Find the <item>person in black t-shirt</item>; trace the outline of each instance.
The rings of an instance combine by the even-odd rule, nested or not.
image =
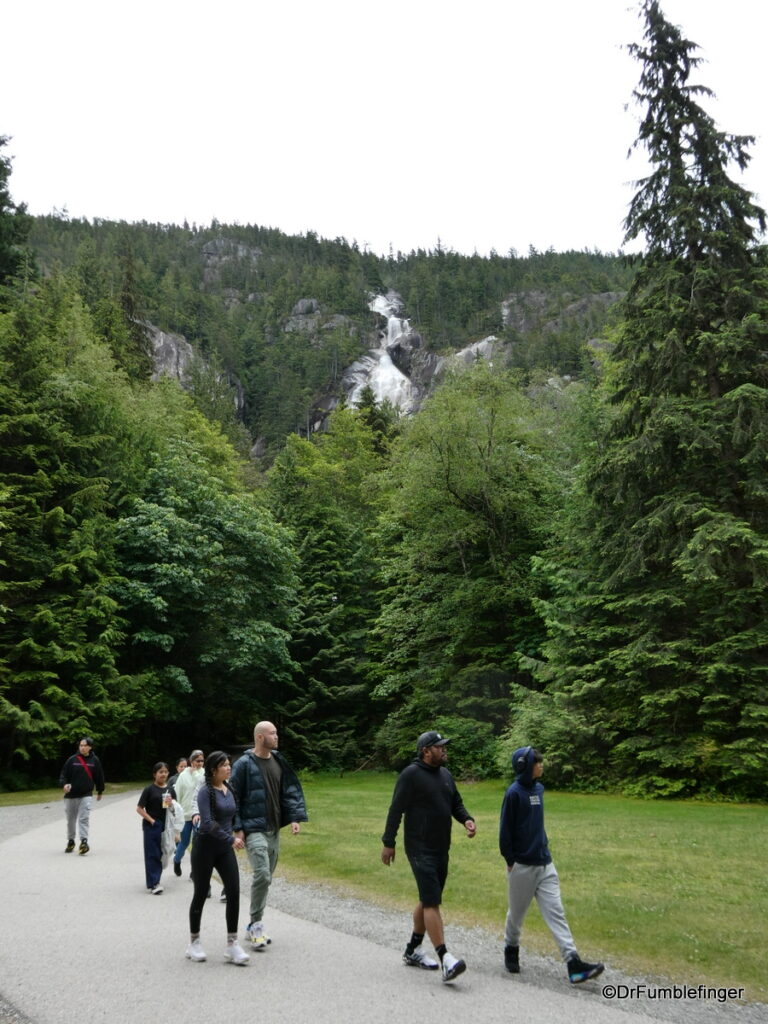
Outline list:
[[[167,809],[171,806],[175,794],[167,783],[169,772],[168,765],[164,762],[157,762],[152,769],[153,783],[145,787],[140,796],[136,810],[143,820],[142,826],[146,884],[147,890],[156,896],[163,892],[163,887],[160,883],[163,868],[162,841]]]

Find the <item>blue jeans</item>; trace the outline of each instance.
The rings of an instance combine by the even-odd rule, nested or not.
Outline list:
[[[193,828],[191,820],[186,821],[180,834],[180,838],[175,850],[173,859],[176,864],[180,863],[189,845],[191,839]]]

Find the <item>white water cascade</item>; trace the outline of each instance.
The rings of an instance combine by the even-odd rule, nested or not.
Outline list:
[[[373,296],[369,304],[370,309],[387,318],[386,328],[379,332],[379,347],[370,350],[367,355],[353,363],[345,372],[343,381],[349,404],[354,406],[359,400],[364,388],[370,385],[378,404],[386,400],[405,414],[412,412],[416,404],[414,389],[411,380],[397,368],[392,359],[389,350],[401,340],[412,333],[409,321],[398,316],[402,310],[402,301],[396,293],[390,292],[385,296]]]

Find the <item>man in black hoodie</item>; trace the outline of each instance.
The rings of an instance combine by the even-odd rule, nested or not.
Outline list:
[[[75,847],[75,833],[77,828],[80,838],[79,855],[86,855],[89,850],[89,823],[94,787],[97,794],[97,801],[101,801],[105,786],[104,773],[99,759],[93,752],[93,738],[84,737],[79,740],[77,753],[73,755],[65,762],[60,775],[60,784],[64,792],[67,838],[66,853],[72,852]]]
[[[475,822],[464,806],[452,776],[446,767],[448,740],[435,731],[428,731],[420,735],[417,742],[417,757],[399,774],[386,822],[381,859],[385,865],[393,864],[395,857],[395,842],[401,819],[404,814],[404,839],[405,851],[417,883],[419,900],[413,913],[413,932],[403,956],[404,964],[430,970],[441,968],[443,981],[451,982],[466,969],[466,963],[446,951],[440,906],[447,875],[453,817],[464,826],[470,839],[476,834]],[[419,949],[426,930],[440,959],[440,964]]]
[[[512,766],[517,778],[506,791],[501,811],[499,841],[500,851],[507,864],[509,905],[505,929],[505,967],[511,973],[519,973],[519,939],[524,918],[534,897],[566,964],[570,983],[579,983],[598,976],[605,969],[602,963],[585,963],[578,955],[561,900],[559,878],[551,857],[544,825],[543,786],[538,780],[543,772],[543,758],[536,748],[529,746],[515,751],[512,757]]]

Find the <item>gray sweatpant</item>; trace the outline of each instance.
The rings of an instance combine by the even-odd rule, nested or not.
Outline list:
[[[280,838],[279,829],[274,831],[247,833],[246,838],[246,849],[252,872],[250,899],[250,922],[262,922],[266,905],[268,892],[279,856]]]
[[[535,896],[542,916],[560,950],[563,960],[566,961],[577,952],[565,915],[560,892],[559,878],[553,863],[541,866],[516,863],[507,873],[509,906],[506,918],[505,945],[519,946],[523,920]]]
[[[75,839],[76,825],[81,841],[89,838],[89,821],[92,804],[92,796],[64,798],[65,811],[67,827],[67,839]]]

